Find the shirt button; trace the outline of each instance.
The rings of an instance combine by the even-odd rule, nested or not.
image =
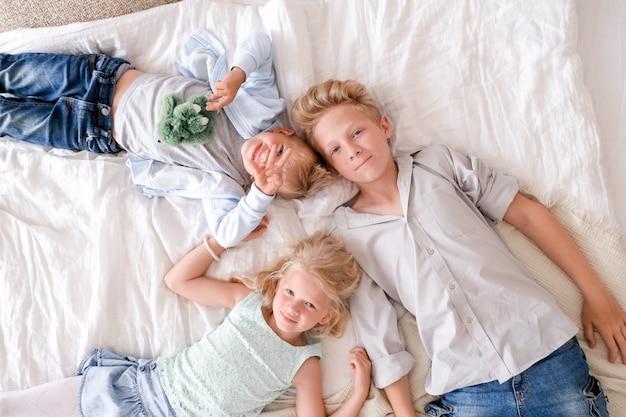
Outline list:
[[[449,288],[450,290],[454,290],[456,287],[457,286],[453,283],[451,283],[450,285],[449,283]]]
[[[472,322],[473,324],[473,317],[467,317],[466,319],[467,323],[471,324]]]
[[[140,365],[138,368],[139,371],[142,372],[143,372],[145,368],[144,365]]]
[[[157,365],[156,362],[152,362],[150,366],[151,371],[152,370],[156,369]]]
[[[102,115],[107,116],[109,115],[110,111],[108,108],[102,108],[101,111]]]
[[[430,255],[434,254],[434,250],[433,249],[429,249],[428,248],[427,253]]]

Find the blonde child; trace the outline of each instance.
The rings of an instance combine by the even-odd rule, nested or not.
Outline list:
[[[358,264],[342,242],[332,237],[317,233],[297,244],[291,254],[280,260],[271,268],[258,274],[254,280],[255,291],[240,283],[248,279],[225,281],[203,276],[207,269],[224,250],[214,238],[207,239],[181,259],[165,276],[165,283],[178,294],[205,305],[232,309],[222,324],[191,346],[176,354],[151,360],[120,356],[102,349],[96,349],[79,365],[78,376],[22,391],[0,393],[0,414],[7,417],[68,416],[78,415],[91,416],[254,416],[291,386],[296,388],[296,408],[298,416],[325,416],[321,393],[320,345],[318,337],[338,337],[343,333],[349,314],[347,299],[358,286],[361,274]],[[368,394],[370,379],[370,362],[363,348],[353,348],[350,364],[354,370],[354,388],[352,394],[332,416],[356,416]]]
[[[135,68],[126,60],[101,54],[82,54],[76,55],[45,53],[0,54],[0,135],[55,148],[92,151],[98,153],[116,153],[124,150],[133,157],[129,159],[132,180],[150,196],[177,195],[201,200],[210,231],[224,247],[235,246],[257,227],[265,228],[267,208],[276,194],[286,198],[295,198],[314,193],[330,183],[330,178],[311,149],[288,128],[281,125],[280,117],[284,111],[284,100],[279,97],[272,60],[272,44],[268,34],[254,31],[237,46],[231,65],[226,65],[226,53],[220,42],[204,30],[197,30],[184,45],[178,56],[180,75],[146,73]],[[192,137],[201,137],[206,143],[184,142],[182,136],[176,147],[164,142],[162,123],[171,116],[163,114],[164,103],[168,103],[173,94],[183,104],[195,97],[203,96],[207,112],[202,129]],[[272,175],[284,176],[283,184],[278,188],[273,184]],[[178,121],[165,123],[169,127],[182,125]]]
[[[355,81],[330,80],[312,87],[294,103],[292,117],[304,136],[337,173],[358,185],[359,193],[334,212],[335,234],[342,237],[364,270],[363,279],[351,302],[355,331],[372,360],[374,385],[386,391],[396,416],[414,416],[407,375],[414,361],[405,349],[391,301],[400,303],[416,317],[421,340],[432,362],[425,385],[428,392],[441,398],[426,406],[429,416],[515,417],[521,415],[538,417],[607,416],[606,399],[599,383],[590,373],[583,353],[575,336],[579,328],[563,313],[551,295],[534,281],[508,248],[494,225],[505,219],[535,242],[579,286],[584,298],[583,319],[585,335],[591,347],[595,346],[595,329],[607,343],[611,363],[621,354],[622,363],[626,363],[626,314],[567,233],[545,207],[519,193],[516,179],[490,169],[480,159],[462,154],[442,145],[433,145],[413,154],[392,156],[388,141],[392,136],[392,125],[363,85]]]

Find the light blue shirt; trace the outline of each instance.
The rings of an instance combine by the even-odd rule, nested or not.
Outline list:
[[[551,294],[537,283],[514,256],[497,230],[496,225],[501,220],[518,190],[517,182],[511,177],[494,172],[476,158],[464,155],[437,144],[414,154],[395,158],[399,171],[397,180],[404,215],[400,216],[358,213],[348,207],[339,207],[334,214],[335,234],[343,238],[365,272],[360,286],[350,302],[356,338],[367,350],[373,365],[373,380],[382,389],[409,372],[414,363],[406,348],[397,321],[404,311],[401,306],[416,316],[419,334],[432,363],[425,385],[427,392],[436,396],[459,388],[494,380],[505,381],[523,371],[554,351],[577,333],[577,326],[562,312]]]
[[[279,116],[285,110],[285,101],[279,96],[272,59],[272,44],[268,35],[261,32],[253,32],[240,44],[235,52],[232,65],[227,65],[225,52],[219,41],[203,30],[197,30],[185,44],[177,59],[184,77],[180,77],[180,83],[190,84],[181,79],[192,77],[197,83],[208,82],[214,89],[215,82],[223,78],[227,71],[234,66],[242,67],[246,74],[246,78],[232,103],[223,109],[228,118],[227,122],[216,119],[216,135],[205,145],[182,145],[168,149],[166,145],[150,144],[154,150],[150,153],[140,152],[146,149],[145,138],[138,134],[129,134],[128,137],[141,136],[131,144],[123,143],[123,147],[137,156],[128,160],[133,182],[142,188],[146,196],[163,196],[172,195],[201,199],[210,231],[223,248],[235,246],[258,226],[273,198],[262,193],[250,180],[249,175],[243,168],[240,151],[241,141],[257,134],[280,126]],[[149,76],[144,76],[134,83],[147,83],[152,81]],[[175,78],[162,76],[163,80],[174,84]],[[236,167],[225,167],[223,162],[230,160]],[[195,92],[199,87],[193,86],[185,89]],[[147,88],[131,88],[138,93]],[[205,84],[207,94],[211,94],[209,86]],[[160,80],[155,79],[152,83],[155,87]],[[220,146],[219,151],[210,148]],[[132,139],[120,138],[127,142]],[[227,133],[224,129],[234,130]]]

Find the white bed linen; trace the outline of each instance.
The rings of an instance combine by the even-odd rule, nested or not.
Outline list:
[[[271,0],[264,4],[245,5],[203,0],[186,1],[112,19],[50,28],[20,30],[0,34],[0,51],[103,52],[127,58],[145,72],[175,72],[175,54],[195,27],[206,27],[230,49],[253,27],[269,31],[275,45],[275,64],[282,96],[290,103],[311,85],[329,78],[356,78],[370,87],[393,122],[395,151],[409,151],[437,141],[479,155],[496,167],[517,176],[523,189],[600,229],[591,242],[611,240],[616,222],[601,165],[601,150],[593,104],[584,84],[580,57],[577,52],[577,18],[574,0],[528,3],[515,1],[417,1],[409,0],[348,2]],[[95,345],[145,358],[178,351],[218,324],[226,312],[198,306],[169,292],[160,280],[165,271],[208,233],[198,201],[175,198],[146,199],[131,183],[124,156],[104,156],[47,149],[4,138],[0,140],[0,256],[0,297],[2,390],[18,389],[72,374],[79,360]],[[216,276],[261,268],[286,250],[283,245],[327,226],[331,209],[353,191],[345,182],[341,182],[315,197],[294,202],[278,200],[270,207],[271,228],[262,238],[227,252],[209,273]],[[353,339],[350,331],[344,339],[325,343],[325,394],[337,400],[351,380],[346,356]],[[385,403],[374,390],[363,415],[381,415]],[[618,392],[626,376],[618,364],[612,377]],[[563,302],[575,317],[579,301],[562,297]],[[613,408],[625,405],[623,395],[612,401]],[[425,397],[417,386],[413,389],[421,405]],[[413,376],[418,379],[427,363],[423,362]],[[615,258],[623,259],[618,246]]]
[[[597,119],[601,150],[602,166],[607,179],[607,185],[612,205],[611,209],[619,224],[623,243],[626,244],[626,196],[625,190],[626,167],[626,125],[624,121],[626,117],[626,2],[619,0],[576,0],[578,20],[578,49],[583,65],[584,81],[591,97]]]

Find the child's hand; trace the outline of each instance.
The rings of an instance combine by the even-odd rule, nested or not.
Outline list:
[[[354,384],[353,395],[359,396],[364,400],[367,396],[369,392],[371,381],[371,362],[364,348],[360,347],[355,347],[350,350],[352,356],[350,360],[350,365],[354,370]]]
[[[267,195],[275,195],[283,183],[283,167],[289,159],[292,151],[289,147],[279,156],[277,155],[278,147],[277,145],[272,145],[268,157],[267,161],[264,167],[259,166],[256,162],[251,161],[254,171],[253,175],[251,176],[252,180],[261,191]]]
[[[216,82],[214,91],[210,98],[211,102],[207,102],[206,109],[210,111],[218,110],[231,103],[234,99],[239,89],[245,80],[246,76],[245,72],[240,67],[233,67],[224,77],[224,79]]]

